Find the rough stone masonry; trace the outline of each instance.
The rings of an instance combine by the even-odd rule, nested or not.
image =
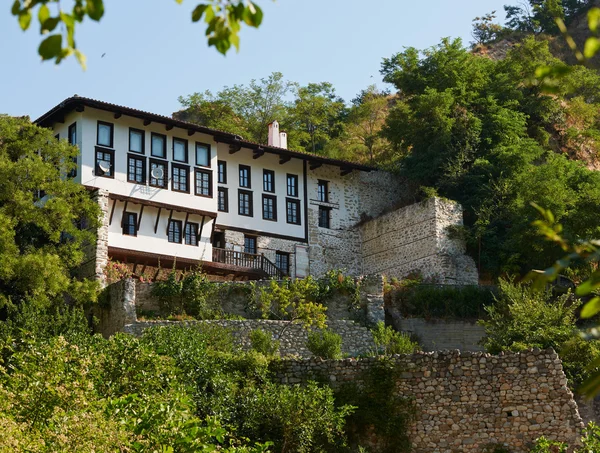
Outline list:
[[[412,398],[416,408],[416,420],[409,431],[415,453],[430,453],[481,452],[485,445],[502,445],[514,453],[527,453],[533,441],[542,435],[550,439],[566,442],[572,446],[579,444],[583,424],[562,368],[562,364],[557,354],[551,349],[545,350],[534,349],[520,353],[506,353],[495,356],[483,353],[447,351],[399,355],[392,357],[398,375],[395,391],[400,395]],[[283,361],[277,375],[279,382],[293,384],[325,376],[334,388],[351,382],[363,385],[364,374],[375,365],[378,358],[365,358],[336,361],[325,361],[317,359]]]

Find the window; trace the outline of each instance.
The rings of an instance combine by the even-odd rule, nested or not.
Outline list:
[[[274,182],[275,178],[274,171],[268,170],[263,170],[263,189],[265,192],[269,192],[274,193],[275,191],[275,186]]]
[[[287,177],[287,195],[291,197],[298,197],[298,176],[296,175],[288,174]]]
[[[198,246],[198,230],[199,226],[198,223],[187,223],[185,226],[185,244],[187,245]]]
[[[100,121],[98,121],[97,126],[97,145],[106,147],[113,148],[114,126],[113,124]]]
[[[168,230],[168,242],[178,243],[182,243],[182,237],[181,233],[182,227],[182,222],[179,220],[170,220]]]
[[[132,152],[143,154],[145,153],[145,134],[143,130],[131,128],[129,130],[129,151]]]
[[[210,145],[202,143],[196,142],[196,165],[198,166],[211,167],[211,151]]]
[[[319,206],[318,217],[318,226],[324,228],[330,228],[330,213],[331,209],[327,207]]]
[[[328,202],[329,200],[328,185],[328,181],[320,180],[318,180],[318,201],[323,202]]]
[[[227,183],[227,166],[225,161],[218,161],[218,183],[225,184]]]
[[[277,214],[276,197],[268,195],[263,195],[263,219],[267,220],[276,221],[277,219]]]
[[[96,147],[96,151],[95,172],[96,176],[108,177],[109,178],[114,178],[114,151],[110,150],[106,150],[102,148]]]
[[[167,186],[168,164],[163,161],[154,160],[150,159],[150,186],[162,188],[166,188]]]
[[[291,224],[295,224],[300,225],[300,200],[286,199],[286,213],[287,223]]]
[[[128,155],[128,165],[127,178],[128,182],[140,184],[145,184],[146,180],[145,171],[145,159],[136,156]]]
[[[258,253],[257,252],[257,248],[256,237],[250,236],[244,236],[244,249],[245,253],[254,254]]]
[[[253,207],[252,192],[243,190],[239,190],[238,205],[238,211],[239,215],[248,216],[253,216]]]
[[[289,253],[286,253],[277,251],[276,254],[276,259],[275,263],[276,267],[280,269],[284,274],[289,275],[289,263],[290,257]]]
[[[69,126],[68,131],[68,140],[69,144],[73,145],[77,145],[77,123],[74,123]],[[77,156],[72,157],[72,161],[76,166],[71,170],[69,172],[67,176],[69,178],[75,178],[77,175]]]
[[[188,142],[189,141],[177,138],[173,138],[173,160],[179,162],[188,163]]]
[[[218,210],[222,212],[228,212],[228,190],[227,188],[219,187],[218,190]]]
[[[199,196],[212,197],[212,171],[206,171],[195,169],[195,194]]]
[[[189,167],[172,164],[172,191],[184,192],[189,193],[189,186],[188,182],[189,176]]]
[[[137,213],[125,212],[123,220],[123,235],[137,236]]]
[[[161,134],[153,133],[151,135],[151,155],[155,157],[160,157],[158,158],[166,159],[166,136]]]
[[[251,183],[250,166],[240,165],[239,168],[239,186],[245,188],[249,188],[251,187]]]

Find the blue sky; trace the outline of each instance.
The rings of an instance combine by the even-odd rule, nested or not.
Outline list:
[[[437,44],[442,36],[462,37],[466,44],[471,41],[471,22],[474,17],[495,10],[503,21],[503,5],[512,0],[431,0],[427,1],[379,0],[256,0],[265,13],[263,24],[258,30],[245,28],[242,32],[240,53],[231,52],[225,57],[206,45],[203,24],[191,24],[190,13],[199,0],[185,0],[181,6],[173,0],[105,0],[106,13],[100,24],[88,21],[78,28],[77,45],[88,56],[88,69],[84,72],[72,58],[58,66],[51,62],[42,63],[36,53],[40,40],[35,21],[30,31],[23,33],[6,5],[0,17],[0,38],[2,53],[0,76],[0,114],[29,115],[34,119],[65,98],[75,94],[168,115],[179,108],[178,96],[208,89],[215,91],[226,85],[243,84],[254,78],[264,77],[274,71],[282,72],[286,78],[301,83],[329,81],[346,101],[371,83],[382,85],[379,71],[381,60],[409,46],[424,48]]]

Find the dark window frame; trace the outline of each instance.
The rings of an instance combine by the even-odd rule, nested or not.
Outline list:
[[[207,168],[211,168],[211,157],[212,153],[211,150],[211,146],[210,144],[196,141],[194,150],[195,152],[195,165],[201,167]],[[207,160],[208,164],[207,165],[203,165],[198,163],[198,145],[205,146],[207,149]]]
[[[94,151],[95,169],[95,177],[103,177],[113,179],[115,178],[114,173],[115,175],[115,154],[114,150],[102,147],[97,146]],[[98,151],[110,155],[110,175],[107,175],[99,169],[99,160],[97,155]]]
[[[124,219],[128,220],[127,221],[126,223],[124,220],[122,227],[122,234],[124,235],[133,236],[137,237],[138,231],[138,214],[133,212],[129,212],[127,211],[123,213]],[[130,227],[131,226],[133,226],[133,228],[134,233],[132,235],[128,232],[126,232],[126,228]],[[130,216],[133,216],[133,225],[129,223]]]
[[[229,212],[229,203],[228,188],[222,187],[218,187],[218,192],[217,207],[219,212]],[[224,199],[223,197],[224,203],[224,209],[221,209],[221,204],[220,206],[221,201],[220,194],[223,193],[224,195]]]
[[[128,138],[128,148],[129,152],[134,153],[140,155],[145,155],[145,131],[141,129],[133,128],[129,127]],[[141,151],[135,151],[131,149],[131,134],[132,132],[141,133]]]
[[[146,166],[146,158],[138,153],[132,154],[127,154],[127,182],[138,184],[146,185],[147,181]],[[137,161],[142,161],[142,181],[140,182],[134,179],[130,178],[131,174],[130,173],[130,159]]]
[[[293,197],[298,198],[299,189],[298,186],[298,182],[299,180],[298,175],[290,174],[288,173],[286,176],[287,197]],[[290,193],[290,179],[294,179],[294,193]]]
[[[275,195],[271,195],[263,194],[262,197],[262,216],[263,220],[272,221],[276,222],[277,220],[277,198]],[[265,217],[265,200],[272,200],[273,204],[273,218],[269,218]]]
[[[186,165],[177,164],[172,162],[171,167],[171,190],[175,192],[184,193],[190,194],[190,167]],[[186,190],[176,189],[175,186],[175,169],[180,170],[184,170],[186,175]],[[181,185],[181,182],[177,183]]]
[[[275,172],[272,170],[263,169],[263,191],[266,192],[271,193],[275,193]],[[270,183],[271,189],[270,187],[270,191],[267,186],[269,182]],[[268,176],[270,176],[270,181],[268,181],[267,175]]]
[[[287,275],[291,274],[290,273],[290,253],[286,252],[278,251],[276,251],[276,256],[275,263],[277,267]],[[286,259],[286,267],[284,270],[281,266],[281,261],[280,257],[285,257]]]
[[[195,168],[194,171],[194,192],[196,196],[208,198],[213,198],[213,191],[212,170],[206,170]],[[206,195],[198,192],[198,184],[197,175],[200,174],[208,175],[208,194]]]
[[[164,189],[168,189],[169,172],[169,168],[168,161],[150,158],[148,167],[150,171],[149,173],[148,184],[149,186]],[[154,179],[151,174],[152,168],[152,164],[162,165],[164,168],[163,185],[153,184],[151,179]]]
[[[189,142],[187,139],[183,139],[178,137],[173,137],[172,140],[172,161],[175,162],[183,164],[189,164]],[[178,143],[182,143],[186,146],[184,148],[185,156],[185,160],[181,160],[175,159],[175,144]]]
[[[251,189],[252,184],[251,183],[251,167],[247,165],[240,164],[239,167],[239,181],[238,179],[239,187],[242,188],[247,189]],[[247,171],[247,185],[242,185],[242,171]]]
[[[257,236],[249,235],[244,235],[244,252],[256,255],[258,251],[257,242]],[[247,241],[252,241],[253,243],[252,251],[248,251],[249,249],[247,246]]]
[[[247,217],[253,217],[253,192],[248,190],[238,189],[238,215],[244,216]],[[242,213],[240,199],[241,201],[241,195],[248,195],[249,199],[248,206],[249,213],[247,214]]]
[[[301,208],[299,199],[290,198],[286,198],[286,223],[296,225],[301,225],[301,214],[300,210]],[[294,204],[296,207],[296,212],[297,220],[296,222],[292,221],[290,221],[290,217],[288,207],[289,204]]]
[[[171,219],[169,221],[167,234],[168,238],[168,242],[181,244],[183,240],[183,225],[181,220]],[[179,231],[179,241],[175,241],[175,229],[171,230],[171,225],[178,225]],[[173,240],[171,240],[171,239],[171,234],[173,238]]]
[[[223,184],[227,184],[227,162],[225,161],[219,160],[218,163],[218,183]],[[221,173],[221,169],[222,167],[223,171]],[[220,177],[223,176],[223,178]]]
[[[319,228],[322,228],[331,229],[331,213],[332,209],[330,207],[320,206],[319,205],[318,212],[318,224]],[[326,224],[325,226],[322,222],[323,217],[322,216],[322,212],[326,212],[327,214],[327,219]]]
[[[183,236],[184,236],[184,241],[182,242],[186,245],[195,246],[199,246],[199,240],[198,235],[199,227],[199,223],[193,222],[189,222],[185,224]],[[190,238],[193,238],[194,243],[188,242],[188,234]],[[189,234],[188,232],[188,228],[192,228]]]
[[[101,147],[108,148],[114,148],[114,123],[111,123],[103,121],[98,120],[97,123],[97,136],[96,145]],[[110,146],[108,145],[100,144],[99,141],[99,133],[100,127],[101,125],[110,127]]]
[[[167,157],[167,137],[166,135],[154,132],[151,132],[150,151],[150,156],[154,158],[165,159],[166,161]],[[155,137],[161,137],[163,140],[163,146],[162,155],[158,155],[154,154],[153,143],[154,136]]]
[[[76,142],[77,142],[77,122],[73,122],[68,128],[68,143],[73,146],[78,146]],[[68,178],[76,178],[78,170],[77,164],[78,166],[78,160],[79,152],[77,156],[72,157],[72,161],[75,165],[75,168],[69,171],[67,175]],[[73,132],[75,136],[73,138]]]
[[[318,182],[317,187],[317,199],[318,201],[328,203],[329,201],[329,181],[319,179],[317,182]],[[321,190],[322,187],[324,187],[324,190]]]

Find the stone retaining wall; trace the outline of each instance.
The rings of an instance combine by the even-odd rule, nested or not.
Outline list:
[[[208,325],[219,326],[230,329],[235,341],[245,349],[249,349],[251,345],[249,335],[252,330],[261,329],[271,333],[274,339],[279,339],[280,343],[280,351],[281,356],[296,355],[302,357],[311,357],[312,355],[305,346],[308,339],[308,332],[301,325],[295,324],[290,325],[279,338],[279,334],[287,323],[282,321],[266,320],[211,320],[209,321],[152,321],[136,322],[124,326],[123,331],[138,336],[142,334],[144,330],[151,327],[181,325],[201,328]],[[328,327],[342,337],[342,353],[352,356],[363,355],[373,351],[375,347],[371,333],[368,329],[352,321],[346,320],[328,321]]]
[[[580,437],[583,424],[557,355],[552,349],[541,351],[536,349],[518,354],[507,353],[496,356],[480,353],[445,351],[396,356],[392,357],[397,373],[396,394],[413,398],[416,408],[416,421],[409,430],[415,453],[480,453],[484,446],[491,444],[504,445],[513,453],[525,453],[536,438],[542,436],[576,445]],[[303,383],[310,379],[325,377],[335,389],[348,383],[362,385],[365,373],[376,364],[377,357],[336,361],[324,361],[316,359],[283,361],[277,373],[278,380],[283,383]]]

